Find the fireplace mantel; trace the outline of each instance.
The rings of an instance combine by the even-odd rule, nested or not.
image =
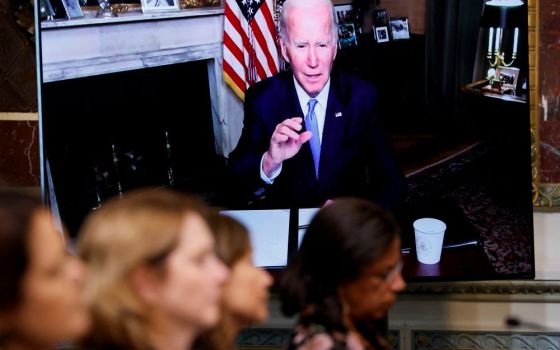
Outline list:
[[[47,29],[67,27],[73,27],[93,25],[111,24],[133,22],[157,21],[159,20],[209,16],[222,15],[224,11],[223,7],[205,7],[189,9],[185,9],[177,12],[151,13],[143,13],[140,8],[131,6],[131,8],[128,12],[120,13],[115,17],[96,17],[97,11],[84,10],[84,17],[70,20],[63,19],[59,20],[41,21],[41,29]]]
[[[137,10],[112,18],[95,18],[95,12],[86,12],[84,18],[71,20],[47,21],[41,23],[41,79],[45,83],[91,76],[200,60],[207,61],[214,130],[217,153],[227,156],[237,141],[242,125],[242,104],[224,83],[222,76],[222,43],[224,14],[222,8],[185,9],[179,12],[155,14],[143,14]],[[189,89],[189,77],[184,77],[185,90]]]

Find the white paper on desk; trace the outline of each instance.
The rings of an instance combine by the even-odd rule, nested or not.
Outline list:
[[[303,238],[307,229],[307,227],[317,212],[320,208],[302,208],[304,209],[299,209],[298,226],[298,250],[300,246]]]
[[[248,229],[253,249],[253,263],[259,267],[282,267],[287,265],[288,246],[289,236],[289,209],[278,209],[276,210],[235,210],[221,211],[222,214],[232,217],[240,221]]]

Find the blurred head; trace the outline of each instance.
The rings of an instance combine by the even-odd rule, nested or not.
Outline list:
[[[205,219],[206,208],[196,200],[168,190],[159,189],[127,193],[123,199],[110,201],[87,218],[81,233],[79,252],[86,262],[88,269],[86,288],[86,299],[91,309],[93,318],[93,331],[89,341],[102,345],[107,342],[134,349],[145,348],[154,340],[148,337],[156,330],[166,333],[163,327],[194,335],[216,324],[220,316],[219,301],[222,286],[227,276],[227,270],[214,254],[214,241]]]
[[[216,240],[216,251],[218,256],[230,270],[230,276],[224,287],[222,300],[223,311],[229,315],[239,326],[246,326],[252,323],[264,321],[268,316],[268,300],[269,294],[268,290],[272,283],[272,278],[265,270],[255,267],[252,260],[252,250],[247,229],[240,223],[231,217],[215,214],[209,222]]]
[[[312,221],[303,239],[299,253],[290,263],[281,281],[283,311],[290,316],[312,305],[314,316],[321,317],[334,327],[342,325],[343,309],[348,312],[350,317],[355,320],[374,320],[383,317],[395,301],[395,294],[404,288],[405,284],[400,273],[400,246],[399,229],[393,218],[377,206],[365,200],[350,198],[337,200],[320,210]]]
[[[342,284],[339,288],[339,296],[347,309],[351,319],[361,321],[377,320],[383,318],[388,312],[391,307],[396,301],[396,294],[404,289],[405,284],[401,274],[400,247],[400,238],[396,237],[387,249],[386,253],[377,260],[367,265],[360,277],[354,280]]]
[[[60,341],[74,339],[84,334],[89,326],[89,318],[86,307],[81,300],[81,291],[83,279],[83,271],[82,264],[66,252],[63,236],[52,226],[50,214],[43,208],[39,199],[19,193],[11,192],[0,192],[0,347],[10,348],[12,346],[24,349],[45,349],[50,348]]]
[[[286,0],[283,5],[280,21],[280,44],[283,57],[290,65],[296,80],[310,97],[314,97],[323,89],[329,78],[337,51],[337,27],[334,17],[333,6],[330,0]]]

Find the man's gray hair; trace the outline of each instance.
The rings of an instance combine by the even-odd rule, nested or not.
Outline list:
[[[330,9],[332,24],[332,35],[335,46],[338,39],[338,27],[335,18],[334,7],[331,0],[287,0],[283,2],[279,23],[279,34],[278,32],[279,39],[284,41],[284,42],[288,41],[287,26],[287,20],[286,16],[289,8],[315,7],[320,6],[328,6]]]

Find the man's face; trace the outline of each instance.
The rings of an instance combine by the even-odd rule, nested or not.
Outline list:
[[[287,38],[281,41],[282,54],[286,61],[290,64],[296,80],[311,97],[315,97],[323,88],[328,81],[337,50],[337,44],[333,35],[332,20],[332,12],[328,6],[318,6],[314,8],[300,7],[292,7],[288,9],[286,25]]]

